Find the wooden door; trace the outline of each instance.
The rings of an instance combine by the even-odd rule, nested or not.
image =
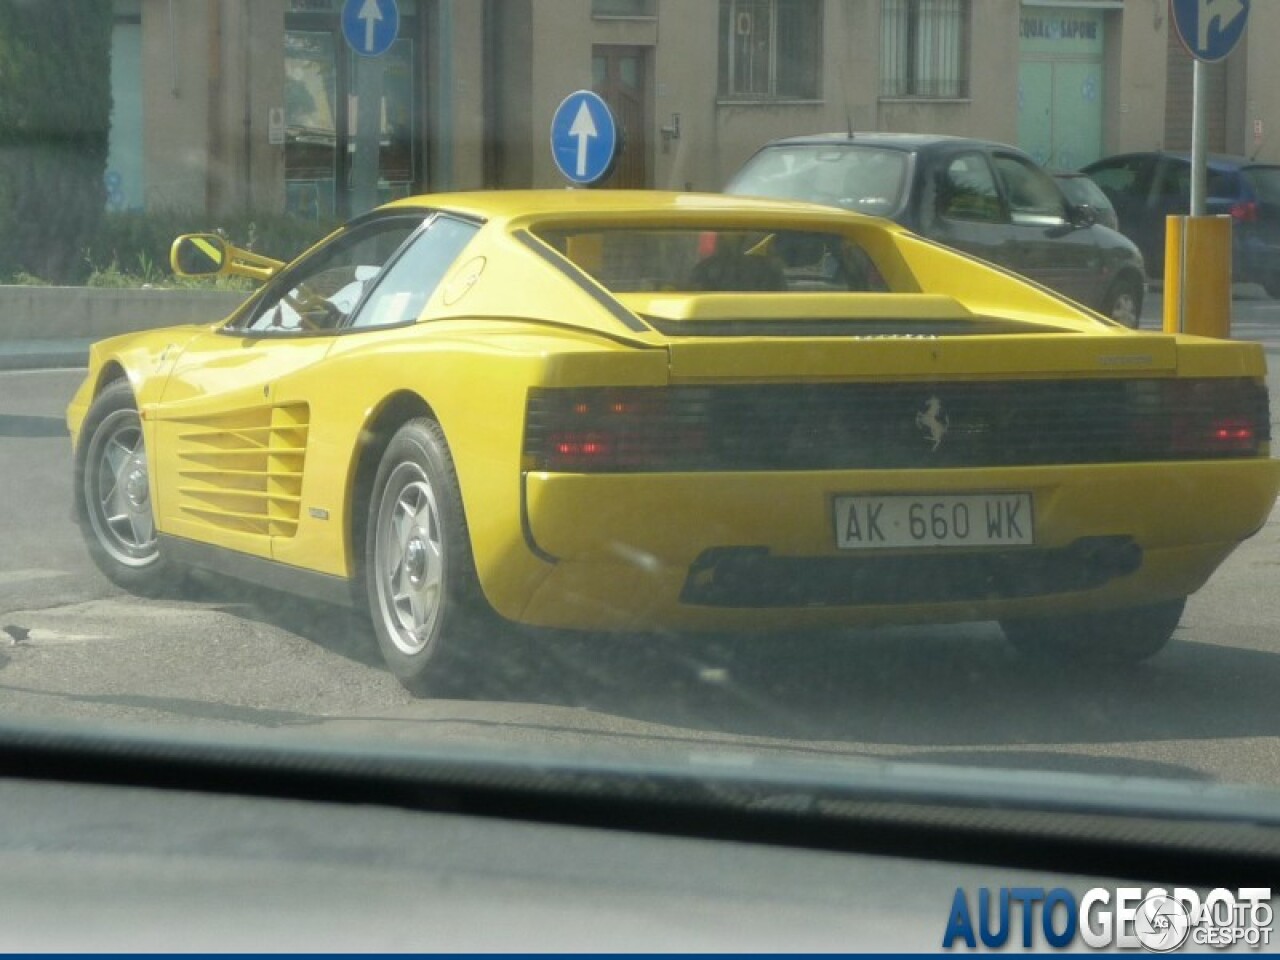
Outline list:
[[[647,188],[651,186],[650,172],[649,103],[647,50],[643,47],[597,45],[593,49],[593,85],[595,92],[603,98],[613,112],[621,137],[622,147],[614,172],[602,185],[612,188]]]

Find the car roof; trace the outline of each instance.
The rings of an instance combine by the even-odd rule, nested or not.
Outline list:
[[[405,198],[386,205],[383,210],[402,208],[427,208],[443,210],[492,222],[531,219],[549,219],[580,214],[595,217],[603,215],[672,215],[676,217],[737,213],[814,218],[833,220],[873,220],[862,215],[817,204],[721,194],[636,190],[545,189],[488,191],[430,194]]]
[[[938,145],[965,146],[1018,150],[1018,148],[1000,142],[938,134],[877,132],[855,132],[851,135],[847,132],[836,132],[789,137],[771,141],[765,148],[783,145],[861,145],[909,151],[914,151]]]

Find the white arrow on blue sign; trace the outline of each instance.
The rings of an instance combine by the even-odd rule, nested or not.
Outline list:
[[[345,0],[341,18],[344,37],[347,43],[357,54],[368,57],[382,56],[392,45],[398,35],[400,15],[396,0]]]
[[[1250,0],[1170,0],[1171,19],[1184,46],[1194,58],[1207,62],[1217,62],[1228,56],[1243,36],[1248,20]]]
[[[556,110],[551,127],[551,146],[554,160],[561,173],[572,182],[585,185],[594,183],[605,177],[612,169],[619,145],[616,123],[605,101],[592,91],[580,90],[568,95]]]

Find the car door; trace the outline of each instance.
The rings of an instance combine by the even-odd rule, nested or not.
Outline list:
[[[921,232],[932,239],[990,262],[1012,267],[1008,215],[987,157],[980,150],[965,150],[961,152],[944,154],[932,160],[923,173],[924,187],[920,208]]]
[[[322,363],[335,337],[387,260],[423,223],[427,215],[420,211],[369,218],[353,225],[273,280],[253,304],[226,324],[196,337],[177,360],[159,402],[143,414],[155,422],[156,520],[161,532],[266,558],[273,555],[273,543],[294,538],[309,521],[302,510],[315,427],[312,403],[292,388],[297,377]]]
[[[991,160],[1010,215],[1010,227],[1016,252],[1016,268],[1026,276],[1084,303],[1097,306],[1105,292],[1101,282],[1101,254],[1091,230],[1071,223],[1066,202],[1059,188],[1051,177],[1027,158],[1011,152],[992,151]]]
[[[296,536],[277,536],[273,543],[273,560],[336,575],[346,575],[347,547],[358,552],[363,545],[348,543],[346,534],[354,525],[348,509],[365,509],[347,498],[349,479],[366,419],[392,395],[407,390],[429,398],[429,381],[414,356],[423,349],[433,292],[480,227],[476,222],[442,212],[432,217],[388,262],[337,336],[323,364],[302,371],[281,385],[277,395],[281,404],[308,406],[310,419],[302,520]],[[478,262],[470,283],[484,266]]]

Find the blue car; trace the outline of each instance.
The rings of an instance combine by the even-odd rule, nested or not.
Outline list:
[[[1280,299],[1280,167],[1233,156],[1215,155],[1209,157],[1206,206],[1208,214],[1228,214],[1233,217],[1233,280],[1261,284],[1270,296]],[[1121,231],[1138,245],[1153,276],[1163,275],[1166,216],[1190,213],[1191,164],[1187,154],[1147,152],[1121,155],[1100,160],[1082,169],[1108,196],[1116,210]]]

